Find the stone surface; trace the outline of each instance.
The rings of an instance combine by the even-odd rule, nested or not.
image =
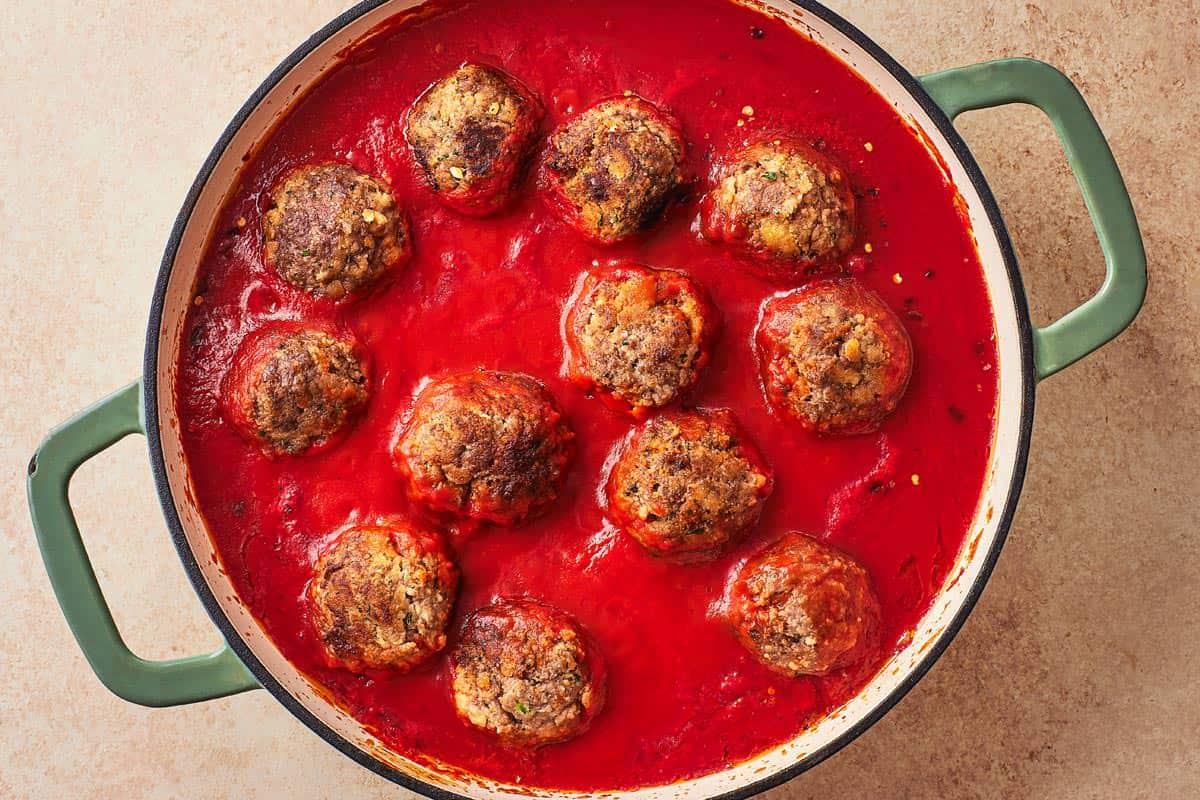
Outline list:
[[[1149,303],[1132,329],[1102,352],[1042,385],[1026,491],[1000,565],[978,608],[942,661],[890,715],[838,756],[771,794],[771,798],[1153,798],[1199,796],[1200,682],[1193,667],[1200,657],[1200,561],[1193,554],[1200,472],[1200,425],[1197,421],[1200,229],[1195,224],[1200,93],[1197,4],[1191,0],[1140,2],[953,0],[926,4],[887,0],[831,0],[916,73],[1007,55],[1033,55],[1057,64],[1080,85],[1113,143],[1143,225],[1152,271]],[[0,6],[4,68],[0,76],[0,215],[5,279],[0,282],[0,335],[22,350],[3,357],[0,456],[0,651],[5,654],[0,701],[0,797],[371,798],[405,794],[352,763],[311,734],[264,692],[179,709],[149,710],[123,703],[98,685],[76,647],[49,591],[28,524],[22,477],[34,445],[52,425],[138,374],[152,280],[167,231],[195,171],[228,118],[276,62],[347,3],[334,0],[287,4],[261,1],[81,3],[21,0]],[[163,534],[141,439],[124,442],[82,468],[72,491],[82,527],[119,622],[135,649],[151,658],[188,654],[218,641]],[[1045,321],[1078,303],[1100,283],[1100,252],[1050,126],[1032,109],[1009,109],[973,114],[960,123],[999,197],[1014,237],[1037,319]]]

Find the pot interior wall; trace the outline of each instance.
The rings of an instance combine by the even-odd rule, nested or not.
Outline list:
[[[953,635],[956,617],[968,602],[998,542],[1020,454],[1026,387],[1017,305],[1000,241],[967,171],[938,127],[898,80],[862,47],[816,13],[780,0],[751,4],[782,17],[803,34],[825,45],[867,80],[922,132],[941,158],[962,195],[976,237],[996,317],[999,379],[999,408],[987,482],[971,530],[942,591],[911,638],[857,697],[796,739],[725,772],[669,786],[620,793],[627,798],[704,798],[756,783],[805,759],[813,762],[880,708],[934,652],[942,638]],[[245,154],[267,135],[295,96],[338,62],[338,54],[395,13],[411,13],[412,1],[381,4],[337,30],[292,67],[249,113],[228,144],[202,188],[174,256],[165,293],[157,362],[158,416],[166,472],[172,499],[202,578],[226,619],[260,664],[250,664],[263,679],[269,677],[310,717],[358,750],[390,768],[443,789],[478,798],[528,798],[529,788],[500,786],[481,779],[438,773],[394,754],[352,718],[333,705],[279,653],[237,597],[221,566],[193,496],[182,451],[173,385],[185,316],[206,241]],[[538,796],[558,796],[562,793],[534,792]]]

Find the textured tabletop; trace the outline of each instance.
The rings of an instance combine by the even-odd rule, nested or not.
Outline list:
[[[1030,55],[1055,63],[1078,83],[1111,140],[1143,226],[1151,271],[1149,302],[1132,328],[1106,349],[1041,386],[1026,489],[1000,564],[973,616],[937,666],[895,710],[841,754],[769,795],[773,798],[1176,798],[1200,796],[1200,677],[1200,558],[1196,554],[1200,486],[1198,196],[1200,114],[1200,8],[1195,1],[977,0],[831,0],[832,4],[916,73],[1003,56]],[[383,798],[406,794],[327,747],[263,691],[180,709],[150,710],[126,704],[103,690],[84,662],[52,598],[27,520],[23,478],[28,459],[45,430],[138,374],[152,280],[170,225],[197,168],[232,113],[283,55],[348,4],[337,0],[71,3],[66,0],[9,0],[0,6],[0,257],[0,422],[0,654],[0,798]],[[81,525],[119,623],[136,651],[151,658],[184,655],[214,646],[219,639],[191,590],[163,528],[141,439],[129,439],[83,467],[73,488]],[[1044,322],[1075,305],[1098,286],[1103,266],[1085,209],[1048,123],[1033,109],[1010,108],[965,116],[959,124],[994,187],[1015,241],[1036,320]]]

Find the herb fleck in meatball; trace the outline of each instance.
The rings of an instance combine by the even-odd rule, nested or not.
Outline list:
[[[807,145],[794,140],[776,140],[753,145],[734,155],[718,173],[716,187],[702,200],[702,230],[709,239],[738,245],[760,257],[795,262],[804,268],[836,260],[850,250],[855,236],[855,201],[845,172],[827,157]]]
[[[536,138],[543,112],[540,102],[522,83],[499,70],[475,64],[466,64],[432,85],[416,102],[407,119],[406,137],[432,188],[443,202],[464,213],[483,215],[498,210],[509,200]]]
[[[405,217],[383,182],[345,165],[329,163],[298,168],[277,185],[272,194],[273,208],[264,215],[264,261],[287,281],[315,295],[336,300],[366,288],[390,269],[400,268],[410,258],[410,235]]]
[[[629,265],[587,273],[567,315],[568,371],[572,380],[587,389],[597,389],[640,418],[651,409],[671,403],[693,386],[710,357],[709,351],[716,326],[715,312],[702,289],[683,273]]]
[[[799,533],[789,533],[750,559],[735,577],[730,597],[729,618],[741,642],[764,665],[787,676],[822,675],[857,662],[868,652],[879,627],[880,608],[866,570],[845,553]]]
[[[355,671],[389,668],[404,671],[420,664],[446,645],[445,631],[457,593],[458,573],[439,535],[402,525],[381,527],[359,527],[345,531],[318,561],[307,592],[313,620],[329,661]]]
[[[650,552],[693,560],[716,556],[756,522],[773,487],[773,475],[752,443],[742,433],[728,410],[667,411],[647,421],[631,435],[613,468],[606,486],[610,517]]]
[[[901,322],[878,296],[851,280],[817,282],[766,302],[756,339],[759,361],[768,400],[798,420],[806,429],[835,434],[872,432],[896,407],[910,380],[913,357],[910,340]]]
[[[323,443],[342,429],[366,404],[368,397],[367,377],[351,343],[317,330],[302,330],[297,332],[270,334],[248,345],[233,373],[238,381],[231,387],[234,422],[251,438],[277,453],[296,454]]]
[[[584,732],[604,703],[605,694],[604,665],[595,647],[581,627],[565,613],[551,606],[528,600],[502,600],[469,616],[451,658],[453,701],[460,717],[470,725],[496,734],[505,744],[529,747],[564,741]]]
[[[683,180],[682,165],[685,147],[677,122],[665,112],[637,96],[603,101],[566,122],[552,135],[544,163],[543,182],[551,205],[563,218],[590,239],[602,243],[612,243],[646,228],[660,213]]]
[[[443,378],[428,385],[417,397],[411,416],[396,446],[396,460],[412,497],[433,509],[466,519],[490,521],[497,524],[513,524],[541,511],[556,499],[573,453],[573,435],[551,395],[541,383],[525,374],[479,371]]]

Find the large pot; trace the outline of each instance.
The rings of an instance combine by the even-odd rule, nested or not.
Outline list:
[[[94,405],[48,435],[29,466],[29,502],[46,567],[63,612],[97,676],[112,691],[130,701],[155,706],[183,704],[263,687],[328,743],[382,776],[432,797],[528,797],[530,789],[502,786],[477,778],[438,774],[394,754],[360,725],[329,702],[284,658],[248,613],[222,570],[189,486],[188,468],[182,453],[173,385],[186,309],[207,237],[246,153],[268,132],[293,98],[338,62],[338,53],[413,0],[367,0],[331,22],[291,54],[250,97],[223,133],[196,178],[172,230],[155,287],[147,338],[143,378]],[[1086,104],[1070,81],[1049,65],[1025,59],[996,61],[915,78],[852,25],[813,1],[767,0],[766,6],[841,57],[924,132],[928,146],[940,156],[967,206],[993,304],[998,346],[999,398],[995,437],[981,503],[954,569],[910,640],[856,697],[811,729],[775,749],[719,773],[672,785],[620,793],[622,797],[743,797],[790,779],[837,751],[879,719],[922,677],[951,641],[976,602],[1000,552],[1021,488],[1030,438],[1036,383],[1103,345],[1130,324],[1142,304],[1146,282],[1144,253],[1130,200],[1111,153]],[[145,432],[165,518],[190,579],[228,644],[212,654],[164,662],[148,662],[131,653],[119,636],[84,549],[68,501],[67,486],[73,472],[84,461],[130,433]],[[1033,328],[1007,230],[979,168],[951,122],[961,112],[1016,102],[1035,104],[1053,120],[1086,199],[1106,260],[1106,279],[1096,296],[1048,327]]]

